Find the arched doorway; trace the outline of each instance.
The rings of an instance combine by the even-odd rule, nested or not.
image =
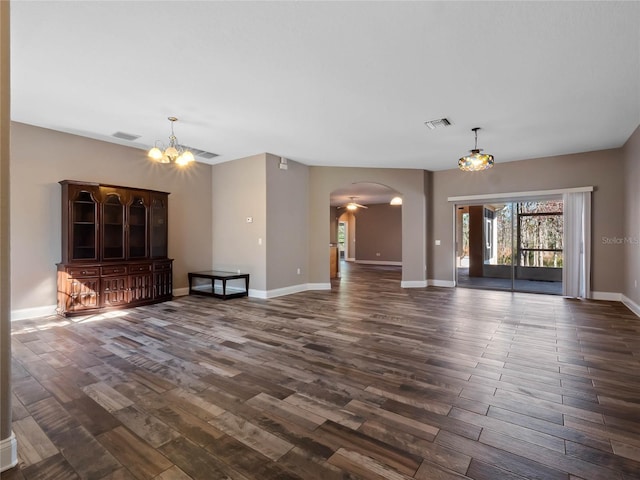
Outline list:
[[[400,192],[384,184],[372,182],[354,182],[334,190],[330,194],[330,248],[331,278],[339,278],[349,263],[385,267],[397,267],[400,272],[402,268],[402,196]]]
[[[402,272],[401,288],[422,288],[427,286],[426,269],[426,261],[427,205],[425,191],[429,181],[429,173],[422,170],[408,169],[390,169],[335,167],[311,167],[309,173],[309,285],[318,291],[332,288],[329,276],[331,231],[328,227],[332,223],[330,201],[331,193],[356,183],[379,183],[400,192],[402,199]]]

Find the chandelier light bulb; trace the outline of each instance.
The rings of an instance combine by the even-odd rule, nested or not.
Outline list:
[[[188,164],[195,161],[194,155],[188,150],[187,150],[183,152],[181,156],[186,165],[187,164]]]
[[[171,159],[175,159],[179,156],[179,152],[178,151],[175,147],[171,146],[170,146],[168,147],[167,147],[164,153],[165,155]]]
[[[181,167],[187,166],[189,162],[184,154],[178,156],[175,161],[175,164]]]
[[[163,153],[159,148],[154,146],[153,148],[149,150],[148,155],[152,160],[159,161],[162,159]]]

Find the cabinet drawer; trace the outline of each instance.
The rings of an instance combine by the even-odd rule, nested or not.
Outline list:
[[[76,277],[99,276],[100,268],[96,266],[88,266],[86,267],[76,267],[68,268],[67,270],[70,276]]]
[[[127,274],[127,266],[125,265],[117,265],[112,266],[105,266],[101,267],[101,275],[105,276],[108,275],[120,275]]]
[[[153,267],[154,271],[167,271],[171,270],[171,263],[169,262],[165,262],[161,263],[155,263]]]
[[[131,273],[150,272],[151,270],[151,264],[138,264],[136,265],[129,265],[128,269],[130,274]]]

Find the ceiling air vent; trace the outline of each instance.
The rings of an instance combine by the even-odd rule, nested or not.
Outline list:
[[[182,145],[182,147],[191,151],[193,155],[201,157],[205,159],[212,159],[220,155],[218,154]],[[130,141],[136,140],[142,136],[136,135],[118,131],[114,133],[113,132],[112,136],[119,139]]]
[[[184,147],[186,148],[192,152],[195,156],[198,156],[207,159],[211,159],[216,157],[220,155],[218,154],[217,154],[190,147]]]
[[[440,119],[433,120],[429,121],[426,121],[425,124],[430,130],[434,130],[438,128],[443,128],[447,127],[451,125],[451,122],[446,118],[442,118]]]
[[[112,134],[113,137],[129,141],[133,141],[141,137],[138,135],[130,134],[123,132],[118,131]]]

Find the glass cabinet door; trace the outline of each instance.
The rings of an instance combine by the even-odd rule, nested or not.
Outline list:
[[[124,238],[125,226],[124,222],[125,210],[125,205],[118,193],[108,193],[103,196],[102,213],[102,252],[104,260],[115,260],[124,258]]]
[[[147,257],[147,240],[148,196],[142,193],[133,192],[128,208],[128,258],[142,258]]]
[[[152,194],[151,199],[151,216],[150,245],[152,258],[166,258],[168,254],[167,227],[168,210],[167,207],[167,195]]]
[[[70,208],[70,214],[71,218],[70,227],[71,231],[70,254],[72,260],[97,260],[98,252],[97,238],[98,204],[92,192],[82,189],[78,189],[72,197]]]

